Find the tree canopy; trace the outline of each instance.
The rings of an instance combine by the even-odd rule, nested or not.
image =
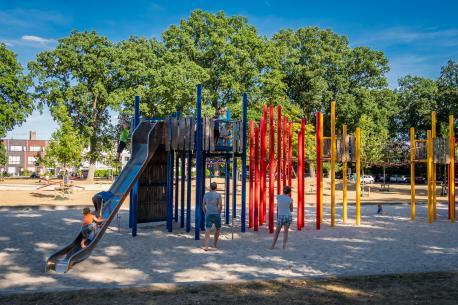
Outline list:
[[[30,77],[23,74],[23,68],[18,62],[15,53],[7,49],[6,45],[0,42],[0,123],[0,137],[4,137],[8,131],[12,130],[17,125],[22,123],[32,111],[34,108],[33,100],[28,92],[28,90],[32,83]]]

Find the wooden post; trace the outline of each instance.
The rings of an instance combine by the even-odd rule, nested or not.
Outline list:
[[[416,147],[415,134],[415,130],[412,126],[410,129],[410,165],[411,187],[411,220],[414,221],[416,217],[416,213],[415,192],[415,163]]]
[[[335,227],[335,214],[336,204],[335,199],[336,201],[335,194],[335,178],[336,156],[336,146],[335,123],[335,101],[332,101],[331,104],[331,227]]]
[[[454,223],[456,218],[455,201],[455,148],[454,125],[454,116],[450,114],[449,119],[449,126],[450,160],[450,187],[449,191],[450,197],[450,220],[453,224]]]
[[[436,164],[434,163],[434,159],[433,157],[432,170],[432,196],[433,216],[433,221],[437,221],[437,211],[436,190]],[[432,153],[434,156],[434,140],[436,137],[436,113],[434,110],[431,115],[431,119],[432,127],[431,129]]]
[[[316,116],[316,132],[315,136],[316,140],[316,229],[319,230],[321,223],[321,208],[322,200],[321,193],[322,195],[321,188],[322,165],[321,154],[321,150],[322,134],[321,125],[322,115],[319,111]]]
[[[427,130],[427,171],[428,191],[428,223],[432,223],[433,218],[432,215],[432,141],[431,130]]]
[[[266,197],[267,193],[266,192],[266,129],[265,131],[266,126],[265,122],[266,118],[262,117],[260,120],[260,178],[260,201],[259,220],[259,224],[262,225],[265,223],[265,219]]]
[[[297,210],[297,229],[300,230],[302,229],[304,221],[304,166],[303,162],[304,158],[304,139],[305,129],[304,118],[301,121],[301,128],[298,135],[298,157],[297,184],[298,188],[297,193],[297,203],[298,201]]]
[[[343,150],[342,155],[343,153],[343,213],[342,211],[343,223],[345,224],[347,220],[347,149],[346,145],[347,129],[347,125],[343,125],[342,128],[342,132]]]
[[[254,161],[255,173],[254,186],[255,190],[254,203],[254,231],[258,231],[259,219],[259,200],[260,190],[260,186],[259,159],[259,127],[255,127],[255,144],[254,148],[255,152],[255,163]]]
[[[282,194],[281,186],[282,172],[281,164],[282,156],[282,130],[281,125],[282,127],[282,121],[281,106],[277,106],[277,166],[276,170],[277,184],[277,195]]]
[[[361,208],[360,181],[361,180],[360,175],[360,128],[358,128],[360,127],[356,128],[356,179],[356,225],[360,225],[361,221]]]

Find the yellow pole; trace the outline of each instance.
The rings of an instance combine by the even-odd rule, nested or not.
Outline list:
[[[335,111],[336,103],[335,101],[331,101],[331,227],[335,226],[335,177],[336,155],[336,145],[335,124]]]
[[[346,223],[347,219],[347,158],[346,145],[347,129],[347,125],[343,125],[342,128],[343,153],[343,214],[343,223]]]
[[[411,189],[411,220],[414,221],[416,216],[415,195],[415,148],[416,150],[415,141],[415,130],[412,126],[410,129],[410,161]]]
[[[432,170],[432,196],[433,216],[433,220],[436,221],[437,219],[437,214],[436,209],[437,205],[436,190],[436,164],[434,163],[434,159],[433,157]],[[433,111],[431,115],[431,124],[432,122],[431,135],[432,141],[431,145],[432,149],[432,153],[434,156],[434,140],[436,137],[436,112]]]
[[[321,179],[320,184],[321,184],[320,191],[320,203],[321,201],[320,210],[320,223],[323,223],[323,208],[324,204],[323,197],[323,190],[324,186],[323,181],[323,170],[322,172],[323,166],[321,166],[321,171],[320,175]],[[320,147],[321,155],[320,162],[323,162],[324,152],[324,147],[323,128],[324,126],[323,121],[323,114],[321,113],[318,114],[321,116],[320,123],[320,140],[321,138]]]
[[[356,178],[356,225],[360,225],[361,219],[360,198],[360,128],[356,128]]]
[[[432,139],[431,134],[431,130],[427,130],[427,171],[428,191],[428,223],[432,223],[432,151],[431,146]]]
[[[455,216],[456,218],[455,211],[455,152],[454,129],[454,116],[450,114],[449,119],[449,135],[450,157],[450,188],[449,192],[450,196],[450,220],[452,223],[455,222]]]

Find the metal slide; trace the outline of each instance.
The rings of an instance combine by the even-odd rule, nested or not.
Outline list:
[[[115,195],[103,204],[102,215],[104,221],[102,227],[98,229],[95,237],[84,249],[80,247],[82,236],[81,231],[74,241],[64,248],[58,251],[49,257],[46,264],[46,271],[53,270],[57,272],[66,272],[74,265],[84,260],[89,257],[91,253],[118,212],[123,202],[148,163],[150,161],[159,145],[162,143],[163,133],[163,123],[159,122],[152,122],[142,121],[135,130],[132,137],[132,156],[116,180],[108,190]]]

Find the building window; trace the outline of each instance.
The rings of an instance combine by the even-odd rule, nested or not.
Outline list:
[[[42,148],[39,146],[31,146],[30,149],[30,151],[34,152],[38,152],[41,151]]]
[[[19,165],[20,163],[20,156],[9,156],[8,159],[8,163],[11,165]]]
[[[29,156],[28,159],[28,164],[30,165],[31,164],[35,164],[37,158],[32,156]]]
[[[10,146],[10,151],[22,151],[22,146]]]

